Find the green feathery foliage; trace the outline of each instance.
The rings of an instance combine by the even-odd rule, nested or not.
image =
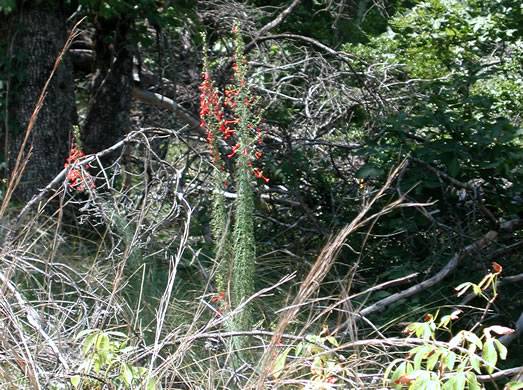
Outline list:
[[[212,200],[211,228],[215,241],[215,260],[217,264],[217,269],[215,275],[216,286],[218,291],[223,292],[227,290],[227,285],[231,272],[231,241],[228,232],[228,228],[229,224],[224,193],[223,194],[224,173],[216,169],[213,174],[213,180],[214,186]]]
[[[252,167],[252,161],[260,157],[261,153],[255,151],[255,145],[259,135],[258,125],[261,119],[260,114],[253,109],[257,101],[250,94],[247,76],[247,61],[243,55],[244,45],[238,26],[236,24],[233,31],[235,36],[235,51],[232,68],[234,73],[233,83],[224,92],[224,99],[220,98],[217,90],[213,88],[208,66],[208,60],[205,46],[203,58],[204,62],[202,75],[200,115],[202,125],[207,131],[207,139],[210,144],[213,163],[215,168],[211,226],[216,244],[216,260],[218,264],[215,279],[219,292],[228,291],[231,305],[235,309],[254,293],[254,277],[256,250],[254,235],[254,197],[251,181],[253,176],[268,181],[259,169]],[[234,183],[236,184],[237,199],[235,204],[233,230],[231,239],[227,230],[228,222],[223,187],[225,180],[225,172],[219,149],[219,137],[228,140],[233,134],[237,142],[232,148],[232,152],[226,157],[235,159]],[[252,324],[252,314],[248,305],[241,312],[235,315],[227,325],[230,330],[248,330]],[[245,340],[236,337],[234,348],[239,349],[245,346]],[[222,302],[224,309],[226,304]]]
[[[251,129],[257,126],[259,118],[252,113],[250,103],[249,88],[246,81],[247,67],[243,53],[244,43],[236,25],[235,30],[235,55],[233,68],[234,72],[236,101],[233,110],[235,117],[239,119],[236,130],[239,141],[238,156],[236,160],[236,169],[235,173],[237,184],[237,191],[238,197],[236,202],[234,230],[233,229],[234,247],[233,280],[232,302],[235,308],[254,292],[254,266],[256,254],[254,235],[254,202],[251,184],[251,174],[250,159],[253,140]],[[248,305],[243,311],[238,314],[234,322],[236,330],[248,330],[252,323],[252,315]]]
[[[201,92],[201,104],[200,115],[202,122],[202,126],[207,129],[207,139],[211,146],[211,154],[214,165],[213,178],[212,208],[211,213],[211,229],[215,243],[215,260],[218,266],[215,275],[215,280],[218,291],[226,291],[231,269],[231,246],[229,237],[227,233],[228,221],[225,196],[223,191],[226,178],[223,165],[220,156],[218,138],[220,134],[218,130],[223,119],[223,111],[222,102],[218,94],[217,90],[213,87],[208,64],[207,48],[205,34],[202,34],[202,39],[204,43],[203,50],[203,64],[202,75],[203,81],[200,88]]]

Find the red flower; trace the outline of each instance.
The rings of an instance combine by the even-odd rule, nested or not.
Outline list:
[[[69,181],[73,182],[80,177],[80,171],[77,169],[71,169],[68,173],[67,177]]]
[[[224,291],[221,291],[219,295],[220,296],[216,296],[211,299],[211,303],[212,301],[213,303],[220,300],[224,301],[225,299],[225,295]]]
[[[267,183],[269,182],[269,179],[262,174],[264,173],[257,168],[256,167],[253,171],[253,172],[257,178],[261,178],[262,179]]]
[[[235,120],[225,120],[224,124],[227,125],[233,124],[235,124],[233,125],[238,124],[240,119],[238,118],[233,119]]]
[[[237,144],[236,145],[232,147],[232,153],[231,153],[226,157],[231,158],[236,154],[236,153],[240,146],[241,145]]]
[[[224,139],[229,139],[231,135],[235,133],[235,130],[234,129],[226,128],[225,131]]]

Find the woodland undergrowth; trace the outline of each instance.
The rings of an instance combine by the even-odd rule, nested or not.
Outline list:
[[[17,205],[8,199],[9,207],[2,207],[2,260],[0,271],[0,389],[245,389],[249,388],[314,389],[357,388],[363,389],[408,388],[479,389],[499,378],[507,389],[523,388],[522,384],[507,379],[518,372],[495,368],[507,352],[497,338],[512,333],[508,327],[463,329],[458,321],[465,315],[454,310],[460,301],[453,297],[437,314],[409,313],[420,321],[377,328],[369,315],[380,312],[380,299],[365,309],[355,298],[368,298],[386,286],[373,286],[351,294],[351,280],[328,281],[343,286],[345,292],[330,296],[326,277],[349,237],[357,231],[368,233],[384,214],[406,207],[424,208],[427,204],[412,203],[390,190],[406,165],[405,161],[392,168],[384,185],[362,199],[359,213],[329,239],[315,259],[298,269],[293,258],[274,258],[269,264],[258,261],[266,255],[256,252],[254,201],[257,187],[269,181],[256,165],[261,113],[256,107],[257,98],[251,94],[241,39],[237,38],[230,86],[221,93],[212,84],[212,70],[203,69],[201,119],[209,137],[204,148],[200,140],[182,141],[179,135],[187,129],[144,128],[131,132],[124,140],[97,154],[84,156],[77,140],[62,172],[26,205]],[[497,278],[503,270],[494,266],[486,279],[458,287],[462,295],[466,289],[487,298],[483,307],[467,305],[467,312],[486,313],[495,300]],[[204,223],[196,217],[203,207],[212,209],[212,219]],[[153,145],[168,144],[170,153],[163,157]],[[107,167],[102,158],[110,153],[118,157]],[[413,280],[411,276],[388,282],[401,284]],[[406,328],[404,336],[389,329]],[[265,272],[280,266],[278,274]],[[15,176],[11,183],[13,191],[17,182]],[[27,157],[21,154],[20,167]]]

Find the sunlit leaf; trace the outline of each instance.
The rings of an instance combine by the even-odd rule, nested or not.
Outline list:
[[[509,382],[505,385],[504,390],[516,390],[523,389],[523,382],[519,381],[511,381],[513,382]]]
[[[339,346],[339,344],[337,340],[333,337],[332,336],[328,336],[327,339],[331,344],[337,347]]]
[[[471,354],[470,357],[470,363],[472,367],[476,372],[476,373],[481,374],[480,360],[478,356],[474,354]]]
[[[291,349],[290,347],[285,349],[285,351],[278,356],[273,366],[272,371],[272,375],[274,378],[278,378],[281,374],[285,366],[287,356]]]
[[[507,349],[499,340],[495,339],[494,342],[498,350],[499,356],[500,359],[505,360],[507,357],[507,353],[508,353]]]
[[[79,375],[74,375],[76,376],[71,376],[70,380],[73,387],[77,388],[79,384],[81,379]]]
[[[490,374],[494,371],[495,366],[497,362],[498,356],[496,348],[494,344],[494,340],[492,339],[488,339],[484,344],[482,357],[488,364],[486,367],[487,372]]]
[[[467,375],[467,382],[469,390],[481,390],[482,387],[480,385],[477,380],[476,375],[472,372],[468,372]]]
[[[126,386],[130,386],[132,384],[133,376],[133,372],[131,368],[128,364],[124,363],[122,363],[121,368],[122,366],[122,371],[121,376],[123,379]]]
[[[454,369],[454,365],[458,356],[452,351],[446,351],[442,356],[442,364],[445,366],[451,371]]]

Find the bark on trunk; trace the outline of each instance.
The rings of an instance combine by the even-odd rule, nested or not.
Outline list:
[[[133,79],[132,74],[133,59],[130,41],[130,34],[132,26],[132,20],[122,15],[119,19],[113,19],[109,20],[99,17],[95,20],[96,32],[94,39],[95,49],[95,65],[96,73],[84,128],[82,134],[82,141],[85,153],[94,153],[109,147],[123,138],[128,131],[131,103],[131,96]],[[108,164],[112,159],[103,161]]]
[[[46,2],[29,1],[17,4],[16,12],[9,17],[9,36],[10,52],[14,55],[11,59],[11,69],[24,72],[23,81],[11,85],[9,100],[9,120],[17,124],[17,129],[9,128],[9,168],[12,169],[21,145],[30,118],[43,87],[52,70],[55,60],[67,38],[66,17],[63,7],[63,3],[59,1],[51,5]],[[28,200],[50,181],[62,168],[68,154],[69,142],[72,126],[77,121],[72,70],[72,64],[67,54],[60,64],[49,86],[45,100],[34,127],[26,151],[32,148],[31,155],[14,196],[19,200],[24,201]]]

